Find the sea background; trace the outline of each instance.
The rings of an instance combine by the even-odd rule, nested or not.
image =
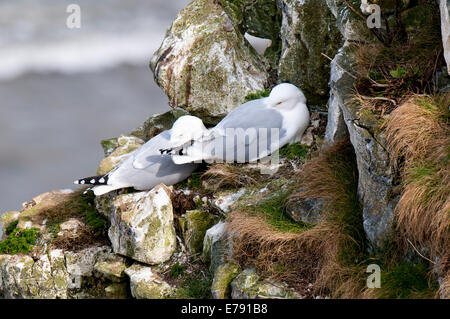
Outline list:
[[[0,213],[20,210],[23,203],[44,192],[56,189],[76,188],[72,181],[78,178],[93,175],[104,154],[99,141],[126,133],[141,125],[148,116],[169,110],[167,98],[154,82],[153,75],[148,66],[151,55],[159,46],[167,29],[179,10],[188,4],[190,0],[104,0],[100,1],[84,0],[59,1],[49,0],[0,0]],[[68,29],[65,22],[70,14],[65,11],[71,3],[81,6],[81,29]]]

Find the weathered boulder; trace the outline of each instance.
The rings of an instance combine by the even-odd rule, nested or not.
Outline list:
[[[302,89],[308,101],[308,105],[313,105],[322,109],[326,109],[325,105],[328,98],[328,82],[330,71],[328,60],[323,54],[331,57],[335,55],[338,49],[342,44],[342,37],[336,26],[335,18],[329,9],[325,1],[305,0],[280,0],[279,3],[282,9],[282,24],[281,31],[282,47],[278,73],[279,81],[293,83]]]
[[[148,264],[157,264],[168,260],[176,249],[176,237],[173,222],[173,210],[171,200],[171,190],[163,184],[159,184],[150,191],[119,195],[115,199],[112,204],[111,219],[111,226],[108,233],[114,252]]]
[[[294,291],[288,288],[286,284],[282,283],[278,283],[268,280],[260,280],[259,276],[253,268],[249,268],[240,273],[231,283],[231,295],[232,299],[272,299],[270,298],[279,299],[297,299],[301,297]]]
[[[231,243],[226,232],[226,223],[221,221],[206,231],[203,244],[203,252],[202,257],[204,261],[210,264],[209,270],[210,268],[211,273],[215,273],[217,269],[221,264],[225,263],[228,257],[231,256]]]
[[[441,25],[442,41],[444,49],[444,56],[447,63],[447,69],[449,76],[450,74],[450,1],[446,0],[441,0],[439,1],[440,9],[441,21]]]
[[[132,296],[137,299],[163,299],[172,297],[176,294],[176,289],[172,287],[161,278],[156,272],[152,271],[152,268],[144,266],[137,264],[135,264],[125,270],[125,272],[130,278],[130,285]]]
[[[150,66],[154,74],[156,82],[165,92],[169,98],[169,102],[172,107],[180,107],[187,110],[191,114],[201,117],[206,124],[214,124],[234,108],[243,102],[249,93],[264,89],[268,78],[264,62],[244,38],[221,6],[215,0],[195,0],[180,12],[166,34],[161,46],[155,53],[151,59]]]
[[[191,254],[198,254],[202,253],[203,249],[203,244],[205,235],[207,230],[217,223],[219,218],[213,215],[206,211],[200,210],[191,210],[187,211],[184,218],[186,222],[184,232],[183,231],[185,245]]]
[[[111,252],[110,247],[104,246],[92,247],[76,252],[59,249],[54,249],[42,254],[34,259],[27,255],[0,255],[0,290],[6,298],[47,299],[64,298],[103,298],[107,296],[105,290],[111,283],[109,279],[96,272],[94,265],[105,260],[111,259],[115,257]]]
[[[144,141],[139,138],[132,136],[121,135],[117,140],[117,144],[115,144],[114,139],[106,140],[102,141],[102,145],[104,148],[105,154],[110,154],[102,160],[98,168],[97,173],[99,175],[105,174],[107,173],[116,167],[123,161],[131,155],[131,152],[135,150],[144,144]]]
[[[225,299],[231,297],[231,289],[230,285],[232,281],[241,271],[240,267],[238,265],[230,263],[226,263],[219,266],[216,271],[214,275],[213,282],[211,287],[211,291],[213,298],[218,299]]]

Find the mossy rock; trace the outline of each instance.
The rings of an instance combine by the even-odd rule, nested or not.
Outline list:
[[[173,221],[173,209],[170,197],[171,195],[171,189],[160,183],[150,191],[119,195],[114,199],[111,215],[111,226],[108,233],[114,252],[134,259],[147,264],[157,264],[167,261],[172,255],[176,248],[176,236]]]
[[[231,289],[230,285],[234,278],[241,272],[241,268],[238,265],[230,263],[225,263],[227,264],[220,265],[217,269],[215,273],[211,289],[212,294],[215,299],[226,299],[231,297]]]
[[[200,117],[205,123],[214,125],[234,108],[241,104],[249,93],[265,89],[268,77],[264,61],[247,42],[221,6],[215,0],[194,0],[179,13],[169,29],[161,46],[152,57],[150,65],[158,85],[162,88],[169,98],[169,104],[173,107],[180,107],[186,110],[192,115]]]
[[[335,18],[328,8],[327,3],[323,1],[308,0],[300,2],[293,0],[283,1],[283,24],[281,30],[282,43],[281,56],[278,73],[279,81],[292,83],[301,88],[305,95],[310,106],[313,105],[320,109],[326,109],[326,103],[328,99],[328,83],[330,76],[330,64],[324,54],[332,58],[342,44],[342,36],[336,26]]]
[[[301,297],[292,289],[288,288],[285,283],[279,283],[268,280],[261,280],[259,275],[256,272],[254,268],[248,268],[241,272],[231,283],[232,290],[231,297],[234,299],[269,299],[273,298],[278,299],[297,299]]]
[[[191,210],[186,212],[185,218],[186,222],[184,235],[185,243],[189,251],[193,254],[200,254],[203,250],[203,243],[205,235],[207,230],[218,222],[219,218],[213,215],[206,211],[198,210]]]
[[[120,163],[128,157],[130,153],[137,149],[144,144],[144,141],[134,136],[121,135],[117,140],[117,147],[111,152],[109,156],[103,159],[99,165],[97,172],[98,175],[102,175],[107,173],[118,166]]]
[[[134,298],[139,299],[166,299],[172,297],[176,295],[176,289],[172,287],[159,276],[152,268],[137,264],[135,264],[125,270],[125,272],[130,278],[130,284],[131,292]]]
[[[281,43],[280,32],[282,17],[281,10],[276,1],[270,0],[226,0],[221,3],[224,9],[231,18],[242,34],[246,33],[261,38],[270,39],[272,42],[270,46],[265,50],[264,55],[271,65],[272,69],[277,67],[281,52]]]

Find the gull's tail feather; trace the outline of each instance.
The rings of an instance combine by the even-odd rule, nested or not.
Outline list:
[[[74,184],[87,185],[106,185],[108,181],[108,174],[104,175],[94,176],[84,178],[74,181]]]
[[[123,187],[122,185],[115,186],[109,185],[100,185],[92,187],[92,190],[96,196],[99,196],[105,194],[114,190],[119,189]]]
[[[190,163],[196,162],[194,163],[201,163],[203,159],[202,157],[197,157],[185,155],[173,155],[172,158],[173,162],[178,165]]]

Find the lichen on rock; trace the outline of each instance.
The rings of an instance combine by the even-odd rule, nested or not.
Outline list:
[[[304,1],[292,0],[279,1],[282,9],[282,24],[281,31],[282,47],[278,73],[279,81],[293,83],[302,89],[306,97],[310,107],[313,105],[321,109],[326,109],[326,102],[328,98],[328,81],[330,72],[328,60],[323,54],[327,56],[334,56],[341,45],[342,37],[336,26],[335,18],[329,9],[325,1],[320,1],[308,0]]]
[[[156,51],[151,60],[150,65],[158,85],[165,91],[169,98],[169,102],[172,107],[180,107],[187,110],[191,114],[201,117],[206,124],[215,124],[230,111],[243,102],[247,94],[264,89],[268,78],[264,63],[255,51],[246,41],[241,33],[236,31],[236,27],[232,20],[218,3],[212,0],[195,0],[180,12],[170,27],[160,48]]]
[[[155,272],[149,267],[137,264],[135,264],[125,270],[125,272],[130,278],[130,282],[131,292],[134,298],[139,299],[163,299],[167,298],[172,297],[176,294],[176,290],[167,283]]]
[[[103,159],[99,165],[97,172],[98,175],[102,175],[107,173],[119,165],[123,161],[130,156],[131,152],[132,152],[144,144],[144,141],[139,138],[132,136],[121,135],[117,140],[117,147],[113,144],[106,144],[105,153],[110,154],[105,158]],[[112,151],[110,147],[114,147]]]
[[[216,271],[214,275],[213,284],[212,282],[211,290],[213,298],[218,299],[225,299],[231,297],[231,289],[230,285],[232,281],[241,271],[240,267],[238,265],[230,263],[226,263],[219,266]]]
[[[138,261],[149,264],[157,264],[165,261],[169,259],[175,250],[176,246],[176,237],[173,222],[173,215],[172,204],[170,198],[171,194],[171,190],[163,184],[155,186],[151,191],[119,195],[114,199],[111,215],[111,226],[108,232],[114,251],[119,254],[130,257]]]
[[[185,217],[186,223],[184,235],[185,244],[189,251],[193,254],[198,254],[202,253],[203,249],[203,244],[206,231],[211,227],[218,222],[218,217],[213,215],[206,211],[198,210],[191,210],[186,212]]]
[[[248,268],[241,272],[231,283],[232,290],[231,295],[233,299],[269,299],[273,298],[278,299],[297,299],[301,297],[291,289],[289,289],[284,283],[278,283],[268,280],[261,280],[259,276],[253,268]]]

